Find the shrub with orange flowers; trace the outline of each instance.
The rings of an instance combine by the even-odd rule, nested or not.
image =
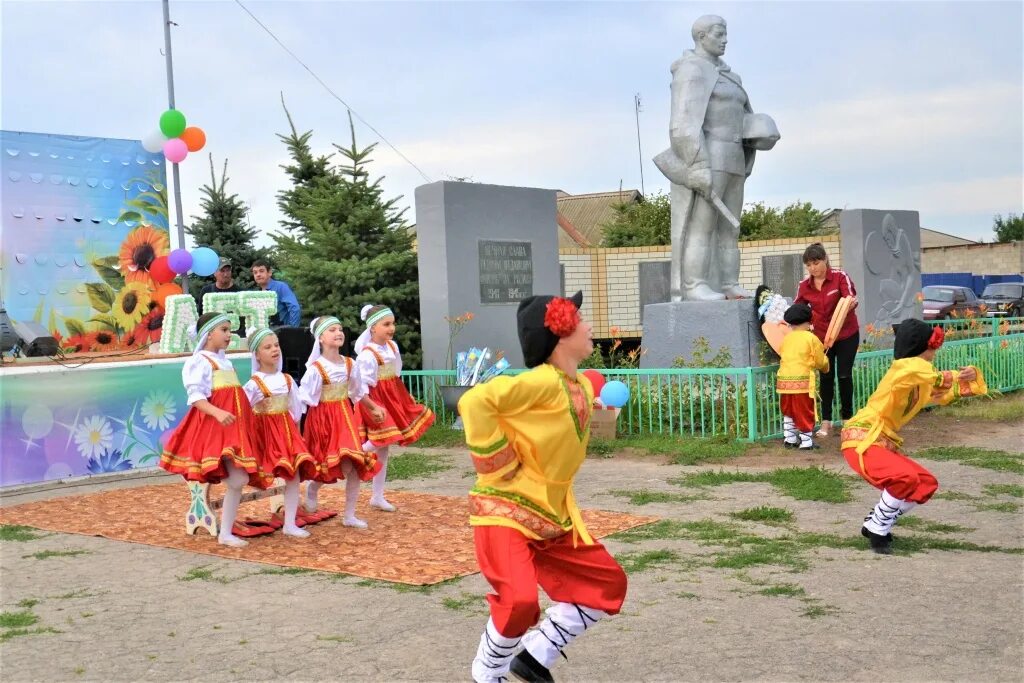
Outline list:
[[[474,314],[468,311],[456,317],[445,316],[444,318],[449,326],[449,341],[447,355],[447,368],[450,370],[454,369],[454,358],[453,354],[454,344],[456,339],[468,323],[474,319]]]

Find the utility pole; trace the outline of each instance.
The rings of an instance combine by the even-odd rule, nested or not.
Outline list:
[[[175,109],[175,101],[170,27],[172,23],[169,14],[169,0],[162,0],[164,27],[166,73],[168,96],[168,105],[170,109]],[[178,240],[179,248],[185,248],[185,235],[184,231],[180,185],[179,164],[172,163],[173,194],[175,207]],[[188,273],[182,273],[182,288],[185,293],[189,293]]]
[[[646,196],[644,185],[643,168],[643,158],[641,144],[639,121],[639,114],[642,109],[641,98],[639,93],[635,93],[634,98],[634,105],[636,121],[637,135],[638,153],[640,169],[641,191],[642,195]]]

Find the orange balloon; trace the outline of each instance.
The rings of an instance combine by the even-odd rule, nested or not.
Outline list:
[[[205,145],[206,141],[206,137],[204,132],[200,127],[187,127],[179,137],[186,145],[189,152],[195,152],[201,150]]]
[[[158,304],[162,308],[166,308],[165,301],[167,297],[184,293],[182,289],[178,284],[170,283],[163,284],[156,288],[152,296],[152,300]]]

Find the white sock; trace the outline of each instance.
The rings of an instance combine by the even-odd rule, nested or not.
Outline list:
[[[793,418],[787,416],[783,416],[783,427],[784,441],[787,443],[796,444],[799,440],[799,432],[796,430]]]
[[[800,449],[810,449],[813,445],[812,432],[799,432],[800,444]]]
[[[480,640],[477,652],[472,664],[472,679],[477,683],[494,683],[507,680],[510,664],[521,638],[508,638],[500,634],[494,625],[493,620],[489,619]]]
[[[309,532],[302,529],[297,526],[296,521],[297,509],[299,504],[300,492],[298,474],[291,479],[286,481],[284,493],[284,523],[282,531],[285,535],[302,538],[310,536]]]
[[[897,520],[905,514],[917,507],[918,503],[906,501],[905,500],[900,503],[900,507],[898,511],[896,516]]]
[[[871,532],[883,536],[889,533],[900,513],[901,506],[906,501],[893,497],[888,491],[883,490],[879,501],[864,522],[863,526]]]
[[[362,520],[356,517],[355,513],[358,497],[361,482],[356,473],[354,467],[350,461],[346,459],[342,464],[342,468],[345,478],[345,511],[344,522],[347,526],[351,526],[359,528],[366,528],[366,523]]]
[[[323,486],[323,482],[312,481],[307,485],[306,492],[306,500],[305,507],[308,512],[316,512],[318,505],[318,495],[319,489]]]
[[[227,487],[223,500],[218,540],[223,544],[241,547],[248,543],[244,540],[234,535],[232,529],[237,515],[243,488],[248,481],[248,473],[230,462],[226,462],[228,476],[225,482]]]
[[[373,452],[378,450],[376,446],[369,440],[368,440],[362,444],[361,449],[365,452]]]
[[[550,669],[558,659],[563,649],[576,638],[607,614],[602,611],[573,604],[560,602],[547,609],[545,618],[536,629],[532,630],[523,637],[524,648],[542,665]]]
[[[384,490],[386,481],[389,452],[389,447],[381,447],[377,453],[377,458],[381,465],[380,471],[373,477],[371,503],[374,505],[383,509],[390,509],[393,511],[394,507],[384,498]]]

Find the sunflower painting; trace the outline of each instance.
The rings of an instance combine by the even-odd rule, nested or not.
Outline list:
[[[117,294],[112,307],[112,314],[120,327],[126,330],[134,328],[149,311],[149,306],[151,299],[151,290],[145,285],[139,282],[127,282]]]
[[[149,268],[158,257],[166,255],[169,251],[169,238],[167,232],[149,225],[142,225],[129,233],[121,246],[119,253],[119,260],[120,270],[126,283],[140,283],[149,287],[156,287],[149,273]]]

